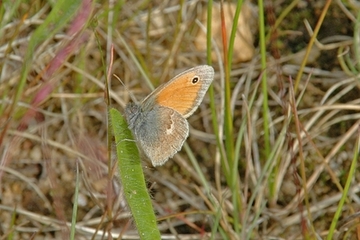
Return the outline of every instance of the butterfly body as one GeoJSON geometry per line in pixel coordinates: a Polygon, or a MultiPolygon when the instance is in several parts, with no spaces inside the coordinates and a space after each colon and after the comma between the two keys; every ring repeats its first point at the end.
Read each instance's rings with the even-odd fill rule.
{"type": "Polygon", "coordinates": [[[166,83],[160,86],[145,98],[140,104],[130,103],[126,106],[125,114],[129,127],[142,151],[151,161],[154,167],[162,165],[170,158],[179,151],[189,134],[189,126],[186,119],[198,108],[206,92],[213,80],[214,72],[212,66],[203,65],[188,70],[178,75],[166,83]]]}

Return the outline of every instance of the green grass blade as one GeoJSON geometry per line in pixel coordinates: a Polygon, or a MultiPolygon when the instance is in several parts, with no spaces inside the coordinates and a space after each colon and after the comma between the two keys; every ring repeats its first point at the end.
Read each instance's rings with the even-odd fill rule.
{"type": "MultiPolygon", "coordinates": [[[[211,235],[210,239],[213,240],[214,240],[217,232],[219,230],[221,217],[222,217],[221,212],[221,208],[220,206],[217,210],[215,217],[214,222],[212,225],[211,235]]],[[[218,205],[221,206],[221,204],[218,205]]]]}
{"type": "MultiPolygon", "coordinates": [[[[235,159],[235,149],[234,136],[233,115],[230,104],[231,100],[231,93],[230,72],[232,68],[232,62],[234,51],[234,47],[235,39],[238,29],[238,22],[242,6],[243,1],[239,0],[236,5],[236,9],[233,21],[229,43],[227,59],[225,68],[226,70],[225,93],[225,136],[228,163],[231,169],[228,174],[229,176],[230,182],[227,183],[232,190],[232,201],[234,209],[234,212],[239,212],[241,208],[240,194],[238,194],[238,189],[240,189],[240,183],[238,175],[238,167],[239,161],[235,159]]],[[[234,230],[238,235],[240,232],[239,215],[234,213],[233,218],[233,222],[234,230]]]]}
{"type": "Polygon", "coordinates": [[[127,202],[129,206],[141,239],[148,239],[152,240],[161,238],[157,225],[156,219],[149,194],[146,187],[144,175],[142,169],[141,161],[137,147],[135,142],[124,118],[116,109],[112,108],[110,111],[110,116],[115,138],[119,171],[119,175],[127,202]]]}
{"type": "Polygon", "coordinates": [[[48,16],[40,26],[36,29],[29,42],[28,48],[24,59],[23,70],[22,68],[20,80],[16,92],[15,97],[12,104],[11,109],[14,109],[18,102],[22,94],[30,68],[32,65],[33,57],[37,47],[44,41],[51,38],[61,29],[67,26],[69,20],[71,20],[73,16],[79,8],[82,1],[78,0],[74,1],[70,0],[61,0],[57,1],[52,10],[48,16]]]}
{"type": "Polygon", "coordinates": [[[238,27],[239,17],[240,15],[243,2],[244,1],[241,0],[237,1],[236,9],[233,21],[232,30],[231,28],[231,33],[229,41],[228,60],[229,69],[233,68],[232,67],[232,61],[234,53],[234,47],[236,35],[238,32],[238,27]]]}
{"type": "Polygon", "coordinates": [[[348,200],[348,196],[351,184],[354,180],[355,178],[355,174],[357,166],[357,161],[359,160],[360,152],[360,134],[359,137],[355,145],[354,153],[348,176],[344,189],[343,193],[332,221],[327,238],[329,240],[334,238],[335,229],[339,219],[340,218],[344,208],[344,202],[348,200]]]}
{"type": "Polygon", "coordinates": [[[16,220],[17,213],[16,209],[12,212],[10,225],[11,227],[11,231],[7,237],[7,240],[11,240],[15,238],[14,237],[15,233],[14,235],[16,220]]]}
{"type": "MultiPolygon", "coordinates": [[[[221,158],[221,159],[225,159],[225,152],[224,152],[222,147],[221,146],[222,142],[220,138],[220,134],[218,130],[218,124],[216,107],[215,98],[215,94],[213,84],[211,84],[211,85],[208,92],[209,92],[210,104],[211,112],[211,116],[213,127],[214,134],[216,138],[217,145],[220,152],[221,158]]],[[[212,30],[212,18],[213,2],[214,1],[210,0],[208,1],[207,12],[207,24],[206,28],[207,30],[206,34],[207,40],[207,64],[212,66],[211,62],[212,62],[211,56],[212,52],[212,45],[211,41],[212,35],[211,28],[212,30]]]]}
{"type": "Polygon", "coordinates": [[[264,2],[261,0],[258,1],[259,7],[259,34],[260,42],[259,42],[261,54],[261,69],[263,70],[262,77],[262,81],[263,105],[263,119],[264,125],[263,123],[264,133],[264,156],[265,160],[269,155],[270,151],[270,144],[269,123],[269,119],[268,115],[269,111],[268,100],[268,93],[267,84],[268,84],[266,71],[267,67],[266,45],[265,32],[265,21],[264,2]]]}

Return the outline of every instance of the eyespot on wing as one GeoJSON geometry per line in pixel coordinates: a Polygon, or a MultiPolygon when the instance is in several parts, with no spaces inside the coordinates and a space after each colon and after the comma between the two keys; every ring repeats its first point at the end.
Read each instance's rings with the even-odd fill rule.
{"type": "Polygon", "coordinates": [[[155,97],[155,102],[160,105],[174,109],[186,118],[190,116],[197,108],[200,104],[207,91],[213,80],[214,75],[214,71],[211,66],[203,65],[188,70],[180,74],[175,77],[162,87],[153,97],[155,97]]]}

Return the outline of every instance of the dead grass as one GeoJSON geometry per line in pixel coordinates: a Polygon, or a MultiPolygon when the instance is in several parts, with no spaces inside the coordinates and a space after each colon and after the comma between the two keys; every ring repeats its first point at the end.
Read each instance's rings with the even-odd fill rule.
{"type": "MultiPolygon", "coordinates": [[[[39,0],[30,5],[22,2],[0,31],[0,112],[1,202],[0,206],[1,236],[16,239],[68,239],[71,224],[77,162],[80,170],[80,189],[78,202],[77,231],[76,239],[106,239],[109,232],[115,237],[120,233],[123,239],[137,236],[118,181],[111,179],[107,139],[108,126],[107,107],[104,101],[104,85],[111,44],[114,48],[113,73],[120,77],[126,87],[112,78],[111,95],[112,104],[122,111],[126,103],[130,101],[129,92],[142,100],[152,89],[144,79],[146,74],[155,87],[183,70],[206,62],[206,52],[196,50],[194,42],[198,27],[195,20],[206,7],[203,2],[187,2],[182,8],[177,1],[126,2],[115,12],[109,12],[109,2],[92,4],[93,11],[82,15],[91,19],[71,21],[53,37],[46,38],[35,50],[23,90],[15,108],[11,109],[23,70],[30,37],[51,11],[49,3],[39,0]],[[76,23],[89,24],[77,28],[76,23]],[[76,28],[75,36],[69,33],[76,28]]],[[[322,28],[326,43],[316,43],[314,58],[308,63],[296,94],[289,79],[297,75],[302,54],[300,50],[289,54],[289,44],[301,46],[303,42],[295,43],[296,36],[307,42],[309,33],[297,31],[298,21],[290,29],[280,24],[280,39],[283,45],[277,46],[281,58],[276,60],[269,53],[267,70],[270,124],[269,132],[272,149],[276,149],[271,165],[276,174],[264,171],[268,155],[264,156],[264,134],[262,112],[263,96],[257,81],[262,72],[258,52],[248,63],[234,64],[231,72],[234,137],[245,120],[246,126],[240,150],[240,166],[238,170],[239,192],[231,192],[219,163],[219,150],[214,137],[208,98],[204,100],[200,110],[189,119],[192,130],[188,142],[210,187],[209,193],[183,150],[162,167],[154,168],[144,161],[144,168],[164,239],[190,239],[207,238],[213,230],[215,238],[242,239],[277,239],[326,238],[343,192],[353,157],[358,155],[356,142],[359,138],[360,100],[360,86],[357,73],[345,68],[351,59],[358,72],[353,47],[356,43],[350,30],[355,24],[350,17],[357,12],[349,6],[347,15],[334,2],[324,22],[330,29],[335,14],[342,14],[343,26],[329,36],[322,28]],[[241,212],[234,212],[231,199],[234,194],[241,194],[241,212]],[[240,234],[231,223],[235,214],[240,217],[240,234]],[[219,215],[219,229],[212,228],[219,215]],[[248,106],[254,93],[256,97],[252,106],[248,106]],[[324,59],[324,56],[337,56],[344,57],[324,59]],[[269,189],[269,182],[273,182],[274,189],[269,189]],[[287,34],[289,41],[282,40],[287,34]]],[[[359,171],[355,171],[335,232],[338,239],[359,239],[359,171]]],[[[213,62],[216,73],[214,84],[218,114],[222,111],[223,77],[221,63],[213,62]]],[[[299,6],[294,11],[320,12],[322,7],[310,4],[307,9],[299,6]]],[[[315,25],[318,15],[310,15],[311,26],[315,25]]],[[[274,6],[276,16],[281,13],[281,6],[274,6]]],[[[290,15],[285,22],[296,19],[290,15]]],[[[220,126],[223,118],[219,114],[220,126]]]]}

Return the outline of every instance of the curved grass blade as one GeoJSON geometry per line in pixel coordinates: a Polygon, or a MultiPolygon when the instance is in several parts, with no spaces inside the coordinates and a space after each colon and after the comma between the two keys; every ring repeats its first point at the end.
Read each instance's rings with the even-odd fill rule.
{"type": "Polygon", "coordinates": [[[124,118],[116,109],[112,108],[110,111],[110,117],[114,133],[116,145],[119,173],[126,199],[134,219],[141,239],[162,239],[156,223],[156,219],[149,194],[146,186],[139,153],[135,142],[124,118]]]}

